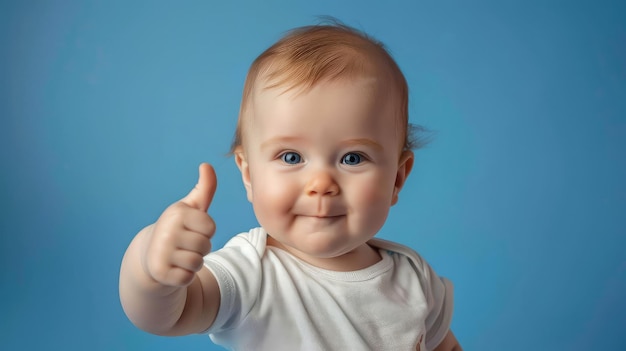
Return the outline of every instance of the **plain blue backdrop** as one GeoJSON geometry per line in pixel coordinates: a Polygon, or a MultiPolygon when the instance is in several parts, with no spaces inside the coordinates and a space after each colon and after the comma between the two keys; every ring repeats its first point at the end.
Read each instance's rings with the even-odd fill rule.
{"type": "Polygon", "coordinates": [[[166,206],[185,195],[195,184],[199,162],[211,162],[216,168],[219,184],[210,213],[218,224],[214,246],[220,246],[234,234],[256,225],[233,160],[225,156],[234,130],[244,78],[252,59],[290,28],[315,23],[317,15],[331,15],[384,41],[410,82],[410,120],[434,131],[432,144],[418,152],[415,169],[380,236],[407,244],[420,252],[439,272],[455,282],[456,302],[453,329],[465,350],[626,350],[626,6],[620,1],[215,1],[0,1],[0,268],[0,350],[218,350],[205,335],[171,338],[154,336],[136,329],[123,314],[117,292],[119,266],[124,250],[136,232],[155,220],[166,206]]]}

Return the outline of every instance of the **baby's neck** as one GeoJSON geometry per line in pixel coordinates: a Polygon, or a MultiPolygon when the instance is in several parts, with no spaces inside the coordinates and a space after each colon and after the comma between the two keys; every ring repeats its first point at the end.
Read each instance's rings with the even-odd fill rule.
{"type": "Polygon", "coordinates": [[[278,248],[289,253],[301,260],[316,267],[328,270],[346,272],[364,269],[373,265],[382,260],[382,258],[376,249],[365,243],[353,250],[349,252],[336,257],[326,258],[318,257],[307,255],[299,251],[285,245],[275,239],[270,235],[267,236],[267,245],[278,248]]]}

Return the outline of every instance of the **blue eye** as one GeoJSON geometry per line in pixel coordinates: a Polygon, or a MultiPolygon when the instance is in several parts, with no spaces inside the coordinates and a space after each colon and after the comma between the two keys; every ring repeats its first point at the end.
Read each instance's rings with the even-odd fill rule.
{"type": "Polygon", "coordinates": [[[341,161],[343,164],[350,165],[357,165],[362,162],[362,156],[356,153],[346,153],[348,154],[344,155],[341,161]]]}
{"type": "Polygon", "coordinates": [[[284,152],[280,157],[282,161],[288,164],[297,164],[301,162],[302,160],[301,156],[297,153],[293,152],[284,152]]]}

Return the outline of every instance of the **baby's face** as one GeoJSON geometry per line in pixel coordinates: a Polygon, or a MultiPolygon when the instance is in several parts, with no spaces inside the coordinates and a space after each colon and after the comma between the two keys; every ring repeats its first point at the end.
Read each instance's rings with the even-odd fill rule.
{"type": "Polygon", "coordinates": [[[245,125],[244,153],[237,156],[249,198],[259,222],[272,237],[297,256],[310,262],[316,259],[337,257],[353,251],[375,235],[383,225],[412,163],[412,153],[401,151],[394,107],[397,103],[384,91],[391,88],[372,78],[321,83],[305,93],[283,92],[279,89],[259,89],[255,91],[245,125]]]}

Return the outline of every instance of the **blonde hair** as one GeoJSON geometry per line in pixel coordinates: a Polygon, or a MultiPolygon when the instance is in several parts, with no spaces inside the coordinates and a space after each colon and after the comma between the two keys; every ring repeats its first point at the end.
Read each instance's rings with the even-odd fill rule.
{"type": "Polygon", "coordinates": [[[403,150],[411,150],[421,146],[413,134],[423,128],[412,125],[408,122],[408,85],[402,72],[382,43],[362,32],[333,20],[333,23],[301,27],[294,29],[256,58],[249,69],[244,86],[242,99],[236,131],[230,149],[231,155],[243,142],[243,120],[250,103],[255,86],[260,81],[266,81],[265,89],[283,87],[285,91],[297,88],[306,91],[322,81],[340,78],[353,78],[374,72],[384,72],[391,78],[397,94],[397,122],[399,126],[403,150]]]}

